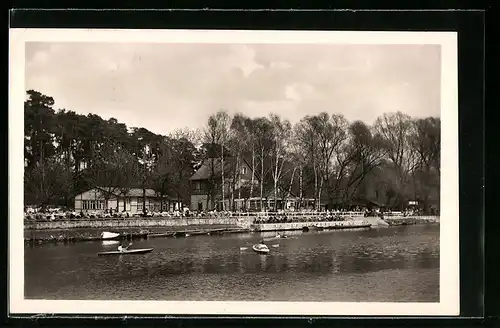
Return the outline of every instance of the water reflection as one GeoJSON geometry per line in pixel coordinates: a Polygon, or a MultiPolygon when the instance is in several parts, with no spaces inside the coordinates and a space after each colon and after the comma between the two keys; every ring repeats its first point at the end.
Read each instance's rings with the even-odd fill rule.
{"type": "Polygon", "coordinates": [[[102,241],[102,245],[105,246],[117,246],[119,245],[119,241],[110,241],[104,240],[106,241],[102,241]]]}
{"type": "Polygon", "coordinates": [[[153,247],[154,252],[142,255],[98,257],[96,253],[112,246],[106,246],[99,242],[81,243],[66,245],[47,245],[25,248],[25,294],[27,298],[72,299],[140,299],[217,300],[326,300],[349,301],[360,297],[397,301],[408,299],[413,301],[438,300],[439,264],[439,226],[433,225],[350,231],[293,232],[287,233],[290,238],[269,240],[268,245],[279,244],[279,247],[270,247],[271,252],[265,256],[252,252],[251,245],[263,238],[272,238],[276,233],[270,233],[216,236],[201,236],[185,238],[158,238],[135,242],[133,248],[153,247]]]}

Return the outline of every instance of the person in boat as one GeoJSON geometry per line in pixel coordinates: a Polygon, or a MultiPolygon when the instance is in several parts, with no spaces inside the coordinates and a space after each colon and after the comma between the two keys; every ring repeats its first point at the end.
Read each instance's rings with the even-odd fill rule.
{"type": "Polygon", "coordinates": [[[119,247],[118,245],[118,251],[124,253],[122,252],[126,251],[129,247],[131,245],[124,247],[123,243],[120,243],[119,247]]]}

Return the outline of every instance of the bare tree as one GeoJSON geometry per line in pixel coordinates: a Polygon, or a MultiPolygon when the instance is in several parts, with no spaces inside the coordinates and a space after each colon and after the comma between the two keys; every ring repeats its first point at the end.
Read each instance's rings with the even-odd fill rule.
{"type": "MultiPolygon", "coordinates": [[[[166,137],[162,143],[159,157],[154,167],[153,189],[160,195],[161,199],[160,207],[162,211],[164,206],[163,200],[165,195],[171,194],[175,191],[178,191],[174,187],[176,178],[175,178],[178,173],[177,167],[178,161],[174,149],[174,139],[166,137]]],[[[180,134],[174,134],[178,136],[180,134]]]]}
{"type": "Polygon", "coordinates": [[[314,185],[314,196],[315,207],[317,207],[319,200],[317,199],[318,191],[319,183],[318,185],[319,177],[319,161],[317,140],[318,140],[316,133],[315,124],[315,120],[316,120],[314,116],[305,116],[300,122],[296,124],[295,129],[295,133],[297,140],[298,144],[300,145],[301,151],[305,156],[307,165],[312,168],[313,173],[314,185]]]}
{"type": "Polygon", "coordinates": [[[290,151],[290,158],[293,165],[293,169],[292,176],[289,187],[289,191],[288,196],[290,196],[293,183],[294,174],[298,169],[299,189],[299,208],[301,207],[303,199],[303,176],[304,168],[307,164],[307,157],[306,148],[302,142],[302,132],[301,127],[298,123],[293,129],[289,147],[290,151]]]}
{"type": "Polygon", "coordinates": [[[358,189],[361,184],[370,173],[383,162],[383,160],[386,155],[386,150],[383,146],[383,141],[380,136],[373,133],[370,127],[363,122],[359,121],[354,121],[349,127],[350,140],[345,150],[346,163],[350,164],[346,173],[346,180],[343,186],[344,191],[342,197],[344,201],[351,199],[358,189]]]}
{"type": "MultiPolygon", "coordinates": [[[[226,169],[224,159],[224,149],[228,141],[230,118],[226,111],[220,111],[215,114],[209,117],[207,126],[205,130],[205,141],[211,144],[212,148],[220,148],[221,172],[221,181],[222,203],[222,209],[225,210],[225,171],[226,169]]],[[[214,177],[215,173],[214,160],[214,156],[211,156],[212,165],[211,166],[212,174],[211,178],[212,182],[212,185],[214,185],[214,177]]],[[[212,195],[212,201],[214,201],[213,197],[212,195]]]]}
{"type": "Polygon", "coordinates": [[[416,155],[416,163],[414,173],[413,171],[414,186],[415,194],[417,188],[416,184],[420,185],[420,189],[423,197],[424,212],[428,212],[428,204],[430,189],[435,188],[439,189],[440,159],[440,118],[429,117],[429,118],[413,120],[411,132],[409,139],[409,144],[412,150],[416,155]],[[437,174],[437,178],[433,177],[437,174]]]}
{"type": "Polygon", "coordinates": [[[254,120],[247,118],[245,121],[245,128],[247,144],[249,146],[251,155],[251,182],[250,187],[249,198],[252,198],[254,189],[255,181],[255,173],[256,165],[255,161],[256,157],[256,143],[257,137],[255,131],[255,127],[256,125],[254,120]]]}
{"type": "Polygon", "coordinates": [[[242,114],[237,114],[233,117],[230,129],[230,143],[233,155],[236,155],[236,160],[232,168],[231,200],[231,209],[234,210],[234,192],[237,187],[238,190],[238,199],[241,199],[241,165],[243,161],[244,150],[248,147],[249,140],[248,139],[248,133],[246,127],[246,121],[249,119],[242,114]]]}
{"type": "Polygon", "coordinates": [[[199,129],[193,129],[189,128],[185,127],[187,128],[182,128],[176,129],[167,136],[171,138],[172,139],[178,139],[176,140],[184,139],[192,143],[194,147],[198,148],[201,147],[203,140],[203,132],[199,129]]]}
{"type": "Polygon", "coordinates": [[[278,115],[272,114],[270,116],[272,145],[272,154],[271,158],[272,168],[272,176],[274,184],[274,206],[277,210],[278,194],[278,190],[283,171],[283,166],[285,162],[287,153],[286,153],[291,133],[291,123],[287,120],[282,120],[278,115]]]}
{"type": "MultiPolygon", "coordinates": [[[[101,148],[97,154],[95,159],[91,166],[87,176],[90,181],[91,186],[101,188],[103,192],[103,196],[105,200],[105,208],[108,209],[108,203],[112,195],[122,194],[130,189],[130,185],[134,183],[141,176],[138,171],[138,163],[136,157],[128,151],[119,147],[109,146],[101,148]]],[[[117,200],[117,211],[119,205],[117,200]]]]}
{"type": "Polygon", "coordinates": [[[409,116],[400,112],[395,113],[384,114],[375,121],[374,128],[377,134],[381,136],[387,156],[393,165],[397,176],[397,189],[399,192],[396,198],[397,202],[401,205],[404,197],[404,192],[408,184],[409,173],[415,168],[416,162],[416,155],[410,147],[409,138],[412,126],[412,121],[409,116]]]}
{"type": "Polygon", "coordinates": [[[330,117],[327,113],[321,113],[315,117],[314,116],[313,125],[317,139],[319,159],[319,178],[320,184],[318,190],[318,199],[321,200],[322,192],[325,185],[330,191],[330,180],[334,166],[334,155],[340,153],[342,147],[347,139],[347,128],[348,124],[346,119],[341,115],[332,114],[330,117]]]}
{"type": "Polygon", "coordinates": [[[259,178],[260,186],[260,209],[263,210],[263,190],[267,171],[265,168],[265,161],[268,155],[271,145],[271,135],[272,127],[270,121],[266,118],[258,118],[254,120],[254,131],[256,138],[256,144],[258,151],[258,155],[260,162],[260,180],[259,178]]]}

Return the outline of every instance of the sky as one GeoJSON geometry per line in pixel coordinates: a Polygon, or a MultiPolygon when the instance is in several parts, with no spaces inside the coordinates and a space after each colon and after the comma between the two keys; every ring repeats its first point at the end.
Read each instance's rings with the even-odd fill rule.
{"type": "Polygon", "coordinates": [[[372,125],[376,118],[384,113],[400,111],[414,117],[440,116],[441,55],[439,45],[425,45],[253,44],[89,43],[54,43],[28,42],[26,46],[26,90],[33,89],[55,98],[54,108],[70,110],[83,114],[94,113],[106,119],[113,117],[131,127],[144,127],[155,133],[167,134],[178,128],[204,128],[209,116],[219,110],[227,110],[229,114],[242,113],[252,117],[268,116],[272,112],[295,123],[305,116],[324,112],[342,114],[350,121],[360,120],[372,125]]]}

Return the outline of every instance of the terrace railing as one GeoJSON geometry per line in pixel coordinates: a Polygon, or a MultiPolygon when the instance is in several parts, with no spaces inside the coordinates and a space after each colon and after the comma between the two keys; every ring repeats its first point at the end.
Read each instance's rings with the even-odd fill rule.
{"type": "MultiPolygon", "coordinates": [[[[217,212],[195,213],[191,213],[187,215],[179,213],[156,212],[152,212],[145,216],[141,214],[129,214],[128,216],[123,213],[114,213],[114,217],[107,213],[97,212],[88,212],[83,216],[75,212],[34,214],[25,214],[25,220],[30,221],[67,221],[90,220],[98,219],[107,220],[122,220],[142,218],[167,218],[171,219],[190,218],[227,218],[231,217],[240,218],[248,217],[255,218],[291,217],[339,217],[363,217],[366,212],[358,211],[333,211],[329,212],[321,211],[292,211],[270,212],[217,212]]],[[[402,215],[399,211],[393,216],[402,215]]],[[[388,216],[388,213],[383,214],[388,216]]]]}

